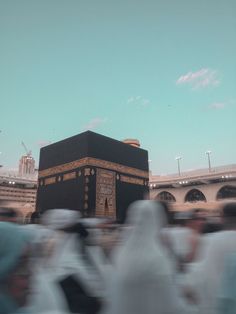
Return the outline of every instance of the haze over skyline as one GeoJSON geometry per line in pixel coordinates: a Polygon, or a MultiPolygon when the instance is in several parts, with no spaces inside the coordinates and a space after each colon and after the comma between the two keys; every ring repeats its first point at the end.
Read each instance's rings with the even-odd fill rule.
{"type": "Polygon", "coordinates": [[[176,156],[182,156],[181,165],[182,171],[208,167],[206,151],[211,150],[212,167],[236,163],[236,148],[234,141],[236,134],[236,57],[236,2],[232,0],[181,0],[177,1],[163,0],[136,1],[132,0],[109,1],[51,0],[37,0],[6,1],[0,0],[0,32],[1,36],[0,79],[1,92],[0,97],[1,110],[0,129],[0,164],[7,168],[17,168],[19,159],[25,152],[21,144],[22,140],[38,162],[40,146],[58,141],[89,129],[95,132],[120,140],[127,138],[136,138],[141,142],[141,147],[149,151],[150,167],[154,174],[177,173],[176,156]]]}

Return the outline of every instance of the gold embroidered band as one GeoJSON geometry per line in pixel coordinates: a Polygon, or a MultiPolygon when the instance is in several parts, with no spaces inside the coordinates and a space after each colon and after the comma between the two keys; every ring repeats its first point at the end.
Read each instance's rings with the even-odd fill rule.
{"type": "Polygon", "coordinates": [[[64,164],[53,167],[43,170],[39,171],[39,178],[43,178],[49,176],[60,174],[66,171],[74,170],[80,167],[85,166],[92,166],[104,168],[110,170],[127,174],[140,177],[147,179],[149,178],[149,174],[148,171],[144,171],[139,169],[126,166],[116,163],[98,159],[90,157],[85,157],[85,158],[64,164]]]}

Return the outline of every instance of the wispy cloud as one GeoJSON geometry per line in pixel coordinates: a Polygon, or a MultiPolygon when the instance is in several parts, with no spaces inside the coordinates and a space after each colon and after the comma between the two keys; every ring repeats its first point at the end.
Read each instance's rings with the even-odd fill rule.
{"type": "Polygon", "coordinates": [[[140,96],[132,96],[127,99],[127,104],[132,104],[140,106],[148,106],[150,104],[150,100],[142,97],[140,96]]]}
{"type": "Polygon", "coordinates": [[[226,107],[226,103],[220,102],[218,103],[214,103],[209,106],[211,109],[219,110],[220,109],[224,109],[226,107]]]}
{"type": "Polygon", "coordinates": [[[105,118],[96,117],[92,119],[83,127],[83,130],[93,130],[97,128],[106,122],[108,120],[105,118]]]}
{"type": "Polygon", "coordinates": [[[220,81],[219,76],[217,71],[208,68],[204,68],[200,70],[195,72],[188,72],[187,74],[180,76],[176,82],[177,85],[190,85],[192,89],[197,90],[195,89],[200,89],[212,86],[213,87],[217,87],[220,83],[220,81]]]}

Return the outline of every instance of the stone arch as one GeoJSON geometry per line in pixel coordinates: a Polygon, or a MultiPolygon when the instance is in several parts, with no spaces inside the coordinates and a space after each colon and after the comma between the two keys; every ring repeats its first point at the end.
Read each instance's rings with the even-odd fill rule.
{"type": "Polygon", "coordinates": [[[185,198],[184,202],[188,202],[193,203],[198,202],[200,201],[205,202],[207,201],[205,195],[198,189],[191,189],[190,192],[189,190],[185,196],[185,198]]]}
{"type": "Polygon", "coordinates": [[[176,197],[175,199],[174,195],[167,191],[163,191],[159,193],[156,197],[157,200],[168,202],[172,202],[170,203],[176,202],[176,197]]]}
{"type": "Polygon", "coordinates": [[[230,199],[234,198],[235,200],[236,196],[236,186],[230,185],[225,185],[219,189],[216,195],[216,200],[230,199]]]}

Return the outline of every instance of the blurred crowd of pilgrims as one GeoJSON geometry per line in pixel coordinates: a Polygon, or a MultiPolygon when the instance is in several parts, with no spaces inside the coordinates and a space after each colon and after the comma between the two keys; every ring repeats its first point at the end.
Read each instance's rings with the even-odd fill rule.
{"type": "Polygon", "coordinates": [[[10,209],[0,208],[0,314],[67,314],[71,313],[86,314],[208,314],[236,314],[236,203],[232,202],[223,205],[220,217],[210,217],[202,208],[180,213],[171,212],[166,203],[150,200],[141,200],[130,205],[125,223],[121,225],[105,219],[83,219],[78,211],[63,209],[47,210],[41,217],[37,212],[33,214],[31,224],[20,224],[14,211],[10,209]]]}

